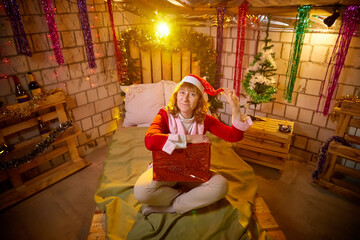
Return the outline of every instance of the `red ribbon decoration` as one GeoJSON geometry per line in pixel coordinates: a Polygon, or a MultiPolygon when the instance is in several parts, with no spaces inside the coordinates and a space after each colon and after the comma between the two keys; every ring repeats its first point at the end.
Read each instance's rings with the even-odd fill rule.
{"type": "Polygon", "coordinates": [[[217,55],[216,59],[217,67],[217,82],[218,88],[220,87],[220,83],[221,69],[221,55],[223,44],[223,29],[224,17],[226,10],[225,6],[221,6],[217,7],[217,42],[216,51],[217,55]]]}
{"type": "Polygon", "coordinates": [[[64,63],[64,60],[60,43],[59,38],[57,27],[54,16],[54,9],[52,5],[51,0],[42,0],[42,5],[46,16],[46,20],[48,25],[50,37],[51,38],[52,46],[58,64],[60,65],[64,63]]]}
{"type": "MultiPolygon", "coordinates": [[[[121,52],[117,39],[115,30],[113,14],[112,7],[112,0],[107,0],[108,9],[110,18],[112,31],[113,35],[113,41],[115,50],[115,54],[116,66],[118,77],[118,81],[122,82],[123,81],[122,76],[123,70],[122,72],[122,67],[124,62],[122,57],[121,52]]],[[[123,71],[126,72],[126,70],[123,71]]]]}
{"type": "Polygon", "coordinates": [[[246,27],[246,19],[248,7],[248,3],[246,0],[239,6],[238,11],[238,21],[237,42],[236,55],[235,70],[234,83],[233,87],[235,92],[238,97],[240,96],[241,78],[242,70],[242,66],[244,51],[244,42],[246,27]]]}

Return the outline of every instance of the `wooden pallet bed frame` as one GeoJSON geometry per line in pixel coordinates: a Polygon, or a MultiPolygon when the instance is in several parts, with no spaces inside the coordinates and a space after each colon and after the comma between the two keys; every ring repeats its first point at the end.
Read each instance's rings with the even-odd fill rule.
{"type": "MultiPolygon", "coordinates": [[[[250,226],[250,230],[254,239],[260,239],[260,235],[263,236],[268,235],[274,240],[286,240],[285,236],[279,227],[276,221],[272,215],[270,210],[262,197],[257,196],[252,207],[252,218],[254,222],[253,226],[250,226]],[[257,230],[254,229],[257,228],[257,230]]],[[[89,234],[87,240],[103,240],[107,239],[106,234],[105,213],[96,208],[92,220],[90,227],[89,234]]]]}

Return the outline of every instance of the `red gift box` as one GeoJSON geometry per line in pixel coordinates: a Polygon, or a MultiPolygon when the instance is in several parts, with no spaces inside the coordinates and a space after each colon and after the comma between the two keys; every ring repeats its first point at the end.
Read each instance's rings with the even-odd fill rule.
{"type": "Polygon", "coordinates": [[[165,181],[188,182],[204,182],[209,180],[210,172],[210,143],[203,143],[199,144],[188,144],[186,149],[175,149],[171,155],[165,152],[161,151],[152,151],[153,159],[153,179],[157,181],[165,181]]]}

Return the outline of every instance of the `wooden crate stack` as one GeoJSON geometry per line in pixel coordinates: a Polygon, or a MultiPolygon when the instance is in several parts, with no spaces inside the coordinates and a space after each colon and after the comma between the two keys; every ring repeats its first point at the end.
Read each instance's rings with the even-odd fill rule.
{"type": "MultiPolygon", "coordinates": [[[[2,187],[0,195],[0,210],[10,206],[26,198],[89,165],[89,163],[83,160],[79,155],[76,146],[75,137],[81,133],[72,126],[65,131],[52,145],[57,147],[51,147],[44,153],[36,157],[30,161],[10,169],[0,170],[0,182],[2,187]],[[71,159],[58,163],[51,161],[68,152],[71,159]],[[42,167],[42,171],[38,170],[42,167]]],[[[40,103],[37,109],[40,119],[44,122],[52,121],[57,119],[59,123],[68,121],[64,106],[66,99],[64,92],[58,92],[48,96],[40,103]]],[[[38,117],[17,121],[6,116],[1,116],[0,121],[3,127],[0,130],[0,145],[6,143],[7,138],[20,132],[23,132],[38,126],[38,117]]],[[[44,135],[37,135],[27,140],[21,141],[15,144],[14,148],[10,154],[19,155],[20,152],[23,156],[45,137],[44,135]]],[[[12,105],[17,112],[22,109],[26,109],[28,102],[12,105]]],[[[16,158],[10,155],[10,159],[16,158]]]]}
{"type": "Polygon", "coordinates": [[[285,162],[289,156],[289,151],[292,139],[294,124],[294,122],[289,121],[260,117],[264,121],[255,120],[253,126],[246,131],[242,140],[232,144],[235,150],[244,160],[269,167],[277,169],[281,172],[283,169],[285,162]],[[279,129],[279,124],[290,125],[291,127],[291,131],[287,133],[281,132],[279,129]]]}
{"type": "Polygon", "coordinates": [[[324,173],[316,183],[335,192],[352,197],[360,198],[360,187],[359,183],[360,177],[360,171],[355,168],[351,168],[341,163],[343,161],[349,160],[355,162],[355,164],[359,164],[360,160],[360,151],[359,147],[360,143],[360,137],[353,134],[357,133],[354,130],[360,131],[360,103],[352,101],[343,101],[340,108],[335,108],[334,110],[339,113],[336,127],[334,135],[337,136],[342,137],[349,142],[353,146],[346,146],[334,141],[330,143],[328,151],[328,164],[324,173]]]}

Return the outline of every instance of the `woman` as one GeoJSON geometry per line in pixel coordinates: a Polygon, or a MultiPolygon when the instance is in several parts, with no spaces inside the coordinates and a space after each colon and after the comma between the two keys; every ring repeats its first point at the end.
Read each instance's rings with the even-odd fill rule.
{"type": "MultiPolygon", "coordinates": [[[[210,143],[209,138],[204,134],[208,131],[221,138],[227,141],[233,142],[241,140],[244,132],[253,124],[249,116],[242,120],[242,115],[240,111],[240,104],[235,94],[231,94],[228,89],[219,89],[215,91],[207,81],[195,75],[189,75],[182,80],[173,93],[169,103],[165,109],[161,109],[146,133],[145,140],[146,147],[150,150],[161,150],[171,154],[176,148],[186,148],[187,143],[210,143]],[[203,96],[204,91],[210,95],[216,95],[223,90],[232,110],[232,127],[227,126],[211,116],[206,114],[208,105],[203,96]]],[[[183,213],[212,204],[217,201],[226,196],[228,187],[226,179],[219,174],[212,172],[208,181],[203,183],[186,183],[155,181],[153,179],[153,170],[151,166],[147,171],[140,176],[135,185],[134,190],[134,194],[136,199],[141,202],[148,205],[143,211],[144,216],[156,212],[183,213]],[[191,190],[184,190],[184,186],[191,190]]]]}

